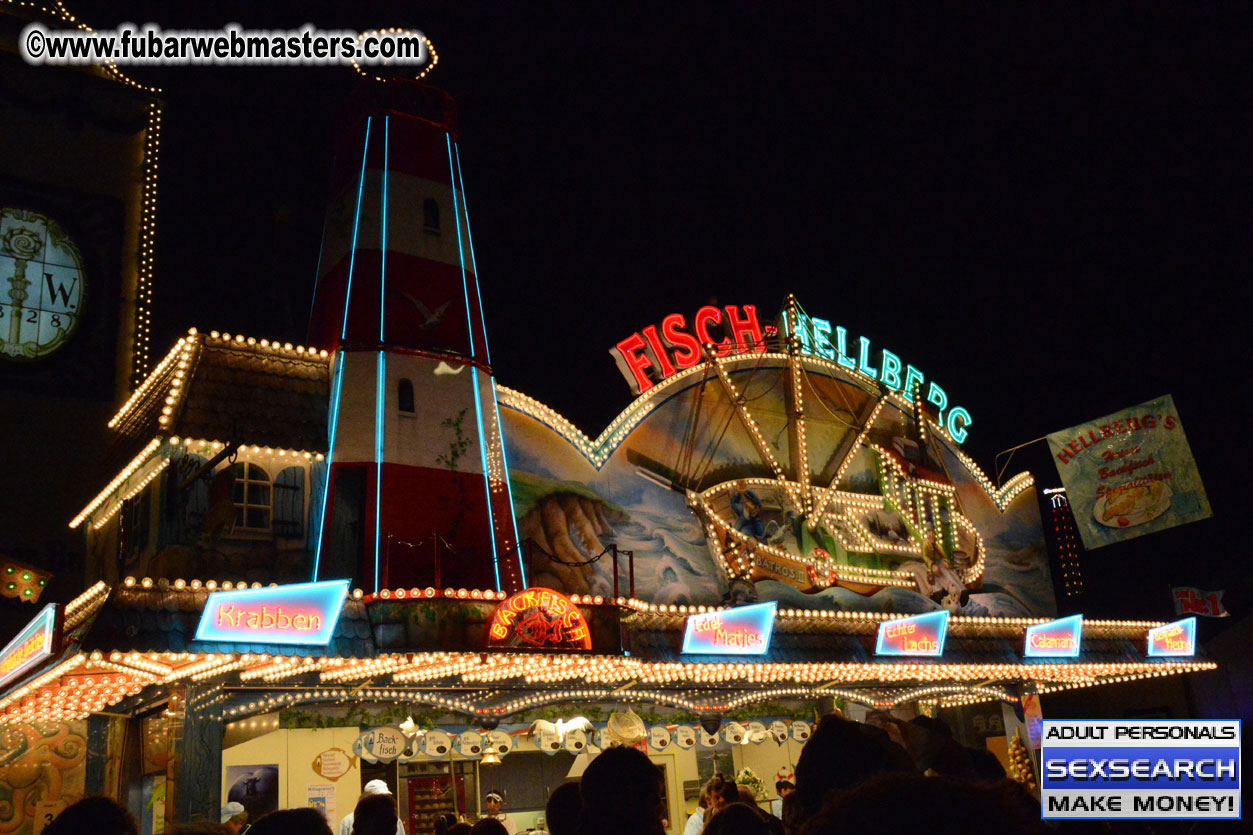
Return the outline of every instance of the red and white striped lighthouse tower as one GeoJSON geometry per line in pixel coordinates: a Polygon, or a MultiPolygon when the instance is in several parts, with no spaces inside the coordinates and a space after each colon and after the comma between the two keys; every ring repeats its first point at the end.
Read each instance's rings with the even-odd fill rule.
{"type": "Polygon", "coordinates": [[[328,419],[329,451],[324,491],[313,500],[322,504],[320,525],[315,528],[314,578],[351,577],[364,589],[431,587],[517,589],[524,583],[458,151],[455,103],[446,93],[413,81],[365,82],[341,123],[310,326],[310,343],[335,350],[328,419]]]}

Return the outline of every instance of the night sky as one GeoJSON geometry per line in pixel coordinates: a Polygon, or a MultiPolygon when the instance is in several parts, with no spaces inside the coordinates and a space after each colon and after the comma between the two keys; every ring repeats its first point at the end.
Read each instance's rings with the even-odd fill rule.
{"type": "MultiPolygon", "coordinates": [[[[1216,518],[1093,552],[1084,559],[1092,614],[1169,617],[1168,584],[1229,589],[1228,606],[1248,612],[1247,486],[1238,474],[1249,452],[1243,406],[1249,343],[1250,50],[1249,6],[1012,4],[976,12],[881,4],[645,5],[478,3],[388,5],[95,3],[76,1],[70,7],[97,29],[128,21],[174,28],[374,27],[406,25],[432,37],[442,61],[429,80],[459,99],[461,154],[497,380],[544,400],[595,436],[632,398],[607,349],[621,338],[673,311],[690,315],[707,300],[777,310],[785,292],[794,291],[809,312],[844,325],[926,371],[975,416],[966,449],[989,472],[998,451],[1170,392],[1174,394],[1216,518]]],[[[317,263],[335,116],[357,78],[350,68],[134,68],[133,76],[165,88],[155,312],[157,356],[191,325],[295,342],[303,340],[317,263]]],[[[1013,459],[1049,486],[1058,479],[1039,443],[1013,459]]]]}

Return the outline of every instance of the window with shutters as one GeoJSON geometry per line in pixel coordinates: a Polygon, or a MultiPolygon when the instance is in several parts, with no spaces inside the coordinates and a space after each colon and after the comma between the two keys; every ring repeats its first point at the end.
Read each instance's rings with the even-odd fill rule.
{"type": "Polygon", "coordinates": [[[251,462],[241,462],[233,465],[232,472],[234,476],[233,501],[235,506],[234,529],[249,531],[271,531],[272,509],[272,485],[268,472],[251,462]]]}
{"type": "Polygon", "coordinates": [[[276,537],[287,539],[301,539],[304,535],[305,501],[305,468],[301,466],[290,466],[280,472],[273,485],[273,531],[276,537]]]}

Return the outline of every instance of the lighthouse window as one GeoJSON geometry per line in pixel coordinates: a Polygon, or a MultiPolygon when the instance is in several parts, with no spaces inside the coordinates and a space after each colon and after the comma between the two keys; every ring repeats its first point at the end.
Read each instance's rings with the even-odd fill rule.
{"type": "Polygon", "coordinates": [[[438,203],[434,198],[426,198],[423,203],[423,217],[426,234],[439,235],[440,231],[440,215],[438,203]]]}
{"type": "Polygon", "coordinates": [[[272,492],[271,480],[267,472],[250,462],[241,462],[234,465],[232,469],[235,478],[233,488],[233,501],[235,505],[235,516],[234,525],[236,529],[259,530],[271,530],[272,492]]]}
{"type": "Polygon", "coordinates": [[[414,390],[412,382],[406,378],[401,378],[398,383],[398,405],[400,412],[405,413],[413,413],[415,409],[414,390]]]}

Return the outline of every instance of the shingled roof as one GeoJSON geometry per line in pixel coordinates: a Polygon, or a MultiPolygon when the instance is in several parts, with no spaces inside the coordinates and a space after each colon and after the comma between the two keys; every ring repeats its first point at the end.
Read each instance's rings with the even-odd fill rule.
{"type": "Polygon", "coordinates": [[[81,644],[84,651],[157,653],[172,652],[260,654],[323,657],[365,658],[375,655],[365,604],[358,600],[346,600],[329,645],[323,646],[296,646],[261,643],[213,642],[195,640],[195,634],[210,591],[204,588],[194,589],[154,588],[135,587],[120,587],[113,590],[81,644]]]}
{"type": "Polygon", "coordinates": [[[193,331],[180,340],[110,422],[110,427],[140,444],[159,434],[313,452],[326,450],[331,360],[325,351],[214,332],[203,334],[193,331]]]}

